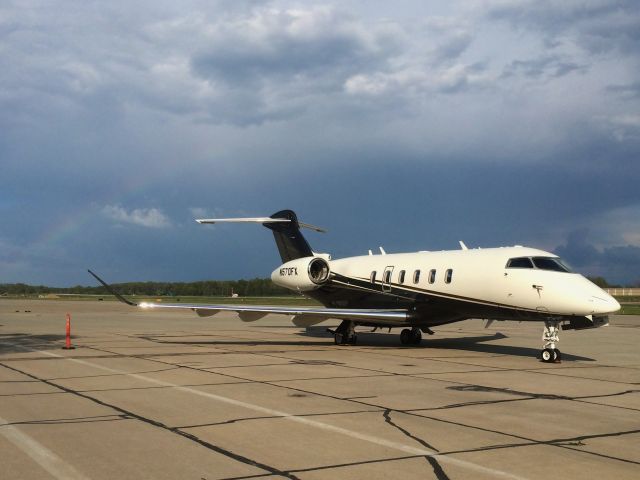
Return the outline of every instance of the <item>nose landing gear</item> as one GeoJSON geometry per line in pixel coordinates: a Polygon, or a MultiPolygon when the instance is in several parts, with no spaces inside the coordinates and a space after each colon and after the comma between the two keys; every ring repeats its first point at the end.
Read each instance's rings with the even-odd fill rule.
{"type": "Polygon", "coordinates": [[[542,338],[544,345],[540,355],[541,360],[546,363],[556,363],[561,361],[561,354],[560,350],[556,348],[556,345],[559,341],[560,322],[553,320],[546,320],[542,338]]]}

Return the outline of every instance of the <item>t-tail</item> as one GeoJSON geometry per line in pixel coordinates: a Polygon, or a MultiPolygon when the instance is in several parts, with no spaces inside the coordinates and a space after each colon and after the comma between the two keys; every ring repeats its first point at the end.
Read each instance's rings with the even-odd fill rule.
{"type": "Polygon", "coordinates": [[[209,219],[197,219],[196,221],[201,224],[228,223],[261,223],[267,228],[272,230],[277,247],[283,263],[296,259],[313,256],[314,254],[309,244],[300,231],[301,226],[307,228],[320,232],[325,232],[321,228],[308,224],[299,221],[296,214],[291,210],[283,210],[273,214],[269,217],[245,218],[209,219]]]}

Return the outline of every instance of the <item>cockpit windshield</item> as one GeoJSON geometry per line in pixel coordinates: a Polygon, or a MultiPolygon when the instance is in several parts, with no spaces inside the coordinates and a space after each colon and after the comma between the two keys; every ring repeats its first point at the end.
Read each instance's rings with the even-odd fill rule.
{"type": "Polygon", "coordinates": [[[530,268],[530,269],[534,268],[531,259],[527,257],[521,257],[517,258],[513,258],[509,260],[507,264],[507,268],[530,268]]]}
{"type": "Polygon", "coordinates": [[[566,265],[558,258],[550,257],[533,257],[532,259],[537,269],[547,270],[570,273],[571,269],[566,265]]]}
{"type": "Polygon", "coordinates": [[[565,264],[562,260],[556,257],[518,257],[516,258],[509,259],[506,266],[508,268],[527,268],[532,269],[534,268],[544,270],[562,272],[571,273],[572,271],[570,267],[565,264]]]}

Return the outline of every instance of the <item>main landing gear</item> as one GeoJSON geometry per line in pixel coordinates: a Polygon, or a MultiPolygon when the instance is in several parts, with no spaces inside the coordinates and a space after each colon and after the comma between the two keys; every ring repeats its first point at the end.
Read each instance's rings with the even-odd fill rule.
{"type": "Polygon", "coordinates": [[[542,339],[544,343],[543,349],[540,354],[541,360],[546,363],[561,362],[561,354],[560,350],[556,348],[556,345],[559,341],[560,321],[548,320],[545,323],[545,330],[544,328],[542,339]]]}
{"type": "Polygon", "coordinates": [[[355,345],[357,341],[357,334],[355,333],[354,322],[347,320],[343,320],[336,330],[326,329],[334,335],[334,341],[336,345],[346,345],[348,344],[355,345]]]}
{"type": "MultiPolygon", "coordinates": [[[[357,335],[355,332],[355,326],[353,321],[343,320],[335,330],[329,329],[326,330],[334,335],[334,341],[336,345],[355,345],[357,341],[357,335]]],[[[421,343],[422,337],[422,333],[420,328],[414,327],[410,329],[406,328],[401,331],[400,338],[402,345],[417,345],[421,343]]],[[[432,334],[433,333],[429,329],[425,329],[425,332],[432,334]]]]}
{"type": "Polygon", "coordinates": [[[421,343],[422,337],[421,331],[418,327],[414,327],[410,329],[406,328],[401,331],[400,336],[401,343],[404,345],[411,345],[409,344],[417,345],[421,343]]]}

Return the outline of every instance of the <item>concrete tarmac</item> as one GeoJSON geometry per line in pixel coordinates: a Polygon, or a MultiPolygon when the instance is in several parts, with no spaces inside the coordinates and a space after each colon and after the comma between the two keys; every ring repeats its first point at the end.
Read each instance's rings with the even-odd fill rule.
{"type": "Polygon", "coordinates": [[[533,479],[640,478],[640,316],[613,316],[609,328],[561,332],[562,364],[545,364],[535,359],[541,346],[542,324],[495,322],[486,330],[482,321],[472,320],[438,328],[417,347],[400,347],[398,331],[372,334],[360,328],[357,346],[336,346],[324,330],[332,321],[306,330],[293,326],[286,316],[270,316],[253,323],[244,323],[231,313],[202,319],[189,312],[143,311],[113,302],[20,301],[4,299],[0,301],[0,479],[242,479],[246,478],[353,479],[533,479]],[[74,350],[63,350],[66,312],[71,313],[74,350]]]}

